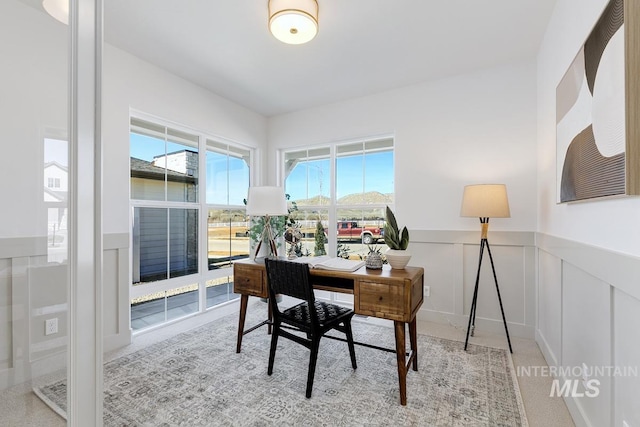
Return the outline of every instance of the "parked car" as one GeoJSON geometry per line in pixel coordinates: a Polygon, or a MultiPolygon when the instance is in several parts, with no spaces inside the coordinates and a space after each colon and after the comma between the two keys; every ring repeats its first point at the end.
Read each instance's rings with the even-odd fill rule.
{"type": "Polygon", "coordinates": [[[363,244],[372,244],[383,238],[383,228],[377,227],[360,227],[356,221],[338,221],[337,226],[337,235],[338,241],[343,240],[361,240],[363,244]]]}

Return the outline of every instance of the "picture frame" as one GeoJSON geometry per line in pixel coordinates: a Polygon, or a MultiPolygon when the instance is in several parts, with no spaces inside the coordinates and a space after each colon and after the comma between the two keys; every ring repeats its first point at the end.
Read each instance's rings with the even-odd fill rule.
{"type": "Polygon", "coordinates": [[[636,0],[610,0],[562,78],[556,88],[556,151],[557,203],[563,203],[626,195],[640,195],[640,80],[640,29],[638,25],[640,14],[640,2],[636,0]]]}

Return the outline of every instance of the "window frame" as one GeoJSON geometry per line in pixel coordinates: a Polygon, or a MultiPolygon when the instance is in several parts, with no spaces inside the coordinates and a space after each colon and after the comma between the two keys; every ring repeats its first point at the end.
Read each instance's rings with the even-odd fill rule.
{"type": "MultiPolygon", "coordinates": [[[[132,199],[131,175],[128,180],[129,190],[128,196],[130,213],[129,217],[130,251],[129,258],[131,265],[129,276],[129,307],[133,299],[151,294],[165,292],[178,288],[198,284],[198,310],[186,317],[207,311],[233,302],[234,300],[227,301],[211,307],[206,308],[206,281],[227,277],[233,278],[233,267],[208,271],[207,220],[209,208],[235,209],[246,208],[244,206],[208,204],[206,200],[206,155],[208,147],[207,140],[213,141],[231,146],[249,152],[249,186],[254,181],[256,154],[257,148],[208,132],[201,131],[155,116],[135,110],[130,110],[129,117],[129,138],[133,132],[131,121],[137,119],[198,137],[198,142],[194,146],[198,151],[198,165],[197,198],[196,202],[175,201],[169,200],[165,192],[165,200],[132,199]],[[134,285],[133,280],[134,233],[133,232],[135,208],[196,209],[198,213],[197,227],[198,269],[197,273],[134,285]]],[[[158,326],[167,324],[179,319],[166,319],[165,321],[146,328],[135,330],[133,334],[158,326]]],[[[129,159],[131,156],[131,143],[129,139],[129,159]]],[[[131,170],[129,165],[129,175],[131,170]]]]}
{"type": "MultiPolygon", "coordinates": [[[[286,167],[285,165],[287,153],[306,151],[306,152],[329,148],[330,177],[329,182],[330,189],[329,192],[330,204],[317,207],[328,210],[328,214],[329,230],[334,230],[338,221],[337,214],[338,210],[355,209],[374,209],[385,208],[387,204],[353,204],[337,205],[337,171],[338,147],[363,143],[364,144],[376,141],[390,140],[393,153],[394,196],[393,203],[387,205],[393,210],[395,210],[396,192],[395,184],[396,168],[396,158],[395,151],[396,147],[395,134],[388,133],[332,142],[288,147],[279,149],[277,153],[277,173],[279,185],[286,189],[286,167]]],[[[328,233],[328,254],[335,254],[337,251],[337,233],[328,233]]],[[[298,205],[298,210],[308,210],[308,207],[298,205]]]]}

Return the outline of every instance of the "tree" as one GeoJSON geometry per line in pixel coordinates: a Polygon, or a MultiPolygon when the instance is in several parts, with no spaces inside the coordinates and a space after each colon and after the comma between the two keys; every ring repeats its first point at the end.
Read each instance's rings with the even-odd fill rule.
{"type": "Polygon", "coordinates": [[[325,244],[325,237],[324,228],[321,221],[317,221],[315,235],[315,240],[314,255],[317,256],[326,255],[325,244]]]}

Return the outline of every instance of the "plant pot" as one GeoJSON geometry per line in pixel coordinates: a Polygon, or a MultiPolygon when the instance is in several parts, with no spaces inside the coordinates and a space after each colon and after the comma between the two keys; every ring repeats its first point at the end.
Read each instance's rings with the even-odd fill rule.
{"type": "Polygon", "coordinates": [[[382,257],[381,257],[380,253],[374,252],[372,252],[367,256],[366,261],[366,268],[369,269],[375,269],[377,270],[382,269],[383,263],[382,257]]]}
{"type": "Polygon", "coordinates": [[[386,258],[388,262],[392,269],[404,269],[408,263],[411,258],[411,254],[406,250],[402,250],[388,249],[385,253],[386,258]]]}

